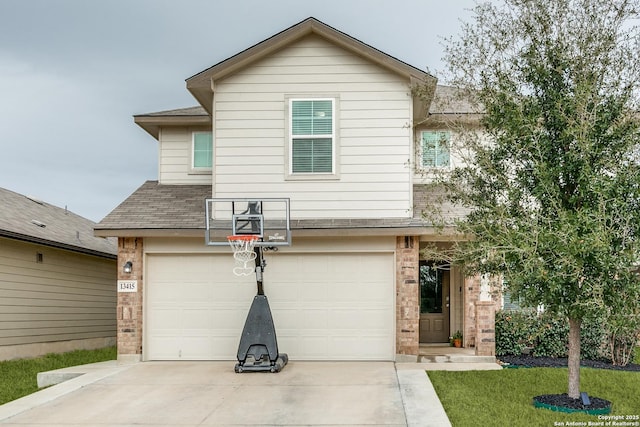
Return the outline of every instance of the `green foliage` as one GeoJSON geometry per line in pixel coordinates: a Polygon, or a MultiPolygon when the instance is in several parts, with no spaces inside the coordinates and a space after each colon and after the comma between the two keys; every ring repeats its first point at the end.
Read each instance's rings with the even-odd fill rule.
{"type": "Polygon", "coordinates": [[[603,360],[612,361],[610,355],[607,351],[606,343],[607,341],[607,326],[604,318],[600,317],[585,319],[581,329],[581,354],[583,359],[596,360],[603,360]]]}
{"type": "MultiPolygon", "coordinates": [[[[559,394],[566,391],[567,368],[531,368],[529,369],[506,369],[499,371],[431,371],[427,373],[453,426],[459,427],[474,426],[508,426],[521,427],[552,426],[560,420],[564,422],[593,422],[597,421],[593,416],[582,414],[567,414],[536,408],[531,404],[533,396],[544,394],[559,394]]],[[[581,368],[583,390],[590,395],[613,401],[612,415],[623,415],[636,414],[640,405],[640,393],[634,392],[638,387],[639,373],[581,368]]]]}
{"type": "Polygon", "coordinates": [[[625,365],[634,359],[634,353],[640,337],[640,292],[637,288],[628,287],[619,289],[617,297],[607,306],[607,320],[608,350],[613,363],[619,365],[625,365]]]}
{"type": "MultiPolygon", "coordinates": [[[[525,348],[530,348],[532,356],[541,357],[567,357],[568,349],[568,324],[566,319],[560,316],[547,313],[539,315],[534,311],[498,311],[496,315],[496,356],[513,355],[520,355],[525,348]]],[[[581,350],[582,359],[612,361],[606,347],[607,337],[607,326],[602,318],[585,319],[582,325],[581,342],[581,350]]]]}
{"type": "Polygon", "coordinates": [[[95,350],[81,350],[58,354],[48,354],[42,357],[30,359],[23,359],[4,361],[0,361],[0,401],[0,405],[27,395],[37,391],[37,373],[68,367],[116,359],[117,355],[116,346],[95,350]]]}
{"type": "Polygon", "coordinates": [[[503,273],[513,294],[532,306],[543,304],[548,311],[578,319],[597,313],[614,301],[620,306],[619,289],[640,287],[640,279],[630,271],[640,252],[640,168],[635,158],[640,140],[640,123],[637,115],[640,61],[636,45],[640,31],[627,23],[638,15],[639,1],[560,0],[552,2],[524,2],[517,0],[504,0],[503,4],[488,1],[475,6],[475,23],[464,25],[460,40],[451,39],[446,47],[446,59],[451,73],[450,82],[482,112],[481,131],[464,129],[451,123],[459,131],[458,167],[440,177],[438,184],[444,187],[451,201],[469,210],[469,214],[456,224],[461,233],[475,237],[455,244],[450,258],[464,265],[468,273],[503,273]]]}
{"type": "Polygon", "coordinates": [[[526,347],[532,347],[534,340],[534,327],[533,327],[535,315],[527,311],[516,311],[512,312],[504,311],[497,311],[495,318],[495,330],[496,356],[513,355],[520,355],[526,347]]]}
{"type": "MultiPolygon", "coordinates": [[[[477,3],[473,22],[464,25],[459,39],[450,39],[445,49],[451,85],[478,109],[481,129],[464,129],[457,123],[450,124],[457,132],[459,166],[441,176],[437,184],[445,189],[449,200],[470,212],[456,224],[460,234],[474,238],[456,241],[448,258],[464,266],[467,273],[503,274],[512,295],[533,307],[543,304],[546,311],[571,319],[574,329],[585,318],[605,315],[604,311],[623,312],[632,300],[619,297],[623,294],[640,295],[640,279],[631,269],[640,257],[640,167],[637,154],[640,143],[640,122],[637,112],[640,105],[640,57],[637,53],[640,30],[633,22],[639,16],[640,0],[571,0],[539,1],[507,0],[477,3]]],[[[571,351],[569,395],[578,396],[577,351],[571,351]]],[[[560,347],[548,347],[543,352],[557,353],[560,347]]],[[[576,333],[570,349],[577,350],[576,333]]],[[[555,333],[550,337],[557,344],[555,333]]]]}
{"type": "Polygon", "coordinates": [[[568,345],[567,339],[569,330],[568,320],[546,313],[538,317],[537,321],[537,325],[535,346],[533,352],[533,356],[560,357],[567,357],[568,345]]]}

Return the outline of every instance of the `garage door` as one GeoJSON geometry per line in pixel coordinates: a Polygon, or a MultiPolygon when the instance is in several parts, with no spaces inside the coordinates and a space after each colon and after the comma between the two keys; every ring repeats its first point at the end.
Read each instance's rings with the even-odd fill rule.
{"type": "MultiPolygon", "coordinates": [[[[268,265],[264,275],[265,290],[272,309],[280,351],[287,353],[292,360],[394,360],[394,259],[392,253],[354,253],[310,254],[269,253],[267,257],[268,265]]],[[[249,307],[256,290],[254,276],[238,278],[232,274],[233,260],[229,254],[221,255],[147,255],[147,268],[145,354],[146,360],[235,360],[239,339],[249,307]]]]}

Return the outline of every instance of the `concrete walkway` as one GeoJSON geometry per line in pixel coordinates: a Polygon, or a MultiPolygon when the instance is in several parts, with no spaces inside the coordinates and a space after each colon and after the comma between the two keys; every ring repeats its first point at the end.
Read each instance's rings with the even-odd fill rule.
{"type": "MultiPolygon", "coordinates": [[[[43,384],[69,378],[63,382],[0,407],[0,426],[30,426],[97,425],[104,426],[147,425],[162,426],[177,425],[188,426],[211,425],[319,425],[450,426],[449,420],[424,370],[447,364],[449,369],[461,368],[454,363],[431,364],[380,362],[291,362],[278,374],[255,373],[237,374],[233,373],[233,362],[147,362],[130,365],[118,365],[115,361],[55,371],[39,376],[43,384]]],[[[467,364],[464,369],[476,365],[476,369],[499,368],[496,364],[467,364]]]]}

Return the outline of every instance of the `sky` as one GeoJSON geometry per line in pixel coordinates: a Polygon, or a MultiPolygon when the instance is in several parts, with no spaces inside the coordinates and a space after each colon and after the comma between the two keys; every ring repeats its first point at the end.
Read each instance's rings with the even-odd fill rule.
{"type": "Polygon", "coordinates": [[[0,187],[44,201],[98,222],[146,181],[157,179],[158,142],[133,122],[133,115],[198,105],[185,87],[187,78],[309,17],[313,17],[392,56],[437,76],[444,67],[442,62],[444,38],[459,35],[462,21],[469,21],[474,0],[325,0],[318,2],[294,0],[0,0],[0,187]]]}

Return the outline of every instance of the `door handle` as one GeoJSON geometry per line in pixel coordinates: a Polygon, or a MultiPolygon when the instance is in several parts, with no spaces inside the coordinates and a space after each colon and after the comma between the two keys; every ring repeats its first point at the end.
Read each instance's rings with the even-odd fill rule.
{"type": "Polygon", "coordinates": [[[448,307],[450,306],[447,302],[446,307],[446,308],[450,308],[448,307]]]}

